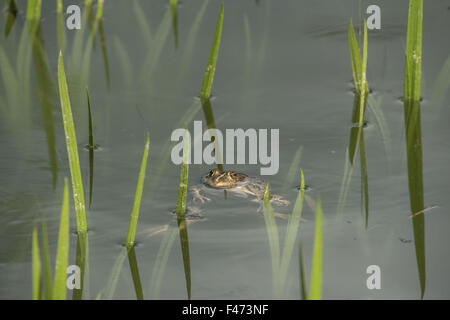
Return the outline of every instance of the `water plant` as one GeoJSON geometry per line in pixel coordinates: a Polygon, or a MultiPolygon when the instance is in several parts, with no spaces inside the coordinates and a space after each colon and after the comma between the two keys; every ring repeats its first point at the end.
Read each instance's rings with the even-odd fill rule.
{"type": "Polygon", "coordinates": [[[45,290],[45,299],[62,300],[66,300],[66,294],[67,272],[69,252],[69,187],[67,177],[64,181],[63,200],[61,210],[59,232],[56,257],[55,262],[55,270],[53,284],[51,278],[50,256],[48,251],[47,234],[47,230],[45,222],[42,225],[42,230],[44,269],[44,282],[41,281],[41,272],[42,266],[39,247],[38,230],[35,225],[32,236],[32,272],[33,292],[32,296],[34,300],[41,300],[43,297],[43,290],[45,290]]]}
{"type": "Polygon", "coordinates": [[[209,58],[204,77],[202,85],[200,92],[200,99],[209,99],[211,95],[211,90],[213,82],[219,51],[222,31],[224,11],[224,3],[222,3],[220,11],[219,19],[218,20],[215,34],[209,58]]]}
{"type": "Polygon", "coordinates": [[[6,9],[8,13],[5,25],[5,32],[4,34],[7,38],[13,26],[16,19],[18,13],[18,9],[14,0],[8,0],[6,9]]]}
{"type": "Polygon", "coordinates": [[[320,300],[322,291],[322,267],[323,247],[322,224],[322,209],[320,196],[317,201],[316,220],[315,235],[314,244],[312,265],[310,285],[309,298],[311,300],[320,300]]]}
{"type": "Polygon", "coordinates": [[[191,299],[191,280],[190,261],[189,246],[187,225],[185,216],[186,210],[187,191],[188,185],[188,179],[190,151],[190,141],[185,136],[184,142],[183,157],[183,161],[181,167],[179,187],[177,201],[177,205],[175,211],[177,218],[178,229],[180,238],[180,243],[182,251],[187,293],[188,299],[191,299]]]}
{"type": "Polygon", "coordinates": [[[351,129],[349,145],[347,150],[347,154],[350,164],[350,169],[345,161],[345,170],[338,202],[338,215],[340,215],[345,205],[346,199],[348,192],[354,164],[358,149],[360,150],[362,186],[362,201],[364,202],[365,220],[365,226],[368,227],[369,209],[369,201],[368,180],[365,145],[363,128],[364,124],[364,117],[367,101],[369,91],[366,77],[367,61],[367,28],[366,21],[364,21],[364,33],[362,53],[362,58],[354,30],[352,20],[350,20],[348,27],[348,41],[353,78],[355,89],[355,95],[352,114],[352,121],[354,125],[351,129]]]}
{"type": "Polygon", "coordinates": [[[313,256],[310,279],[310,289],[309,294],[307,293],[306,272],[304,261],[302,243],[299,244],[299,267],[300,277],[299,275],[300,283],[300,295],[303,300],[309,299],[310,300],[319,300],[322,298],[323,264],[322,260],[323,258],[323,245],[322,222],[322,208],[320,196],[317,201],[316,212],[316,218],[315,235],[313,251],[313,256]]]}
{"type": "Polygon", "coordinates": [[[84,192],[83,188],[81,172],[78,151],[78,147],[72,113],[70,99],[67,84],[62,52],[60,51],[58,63],[58,80],[60,100],[65,134],[67,151],[70,169],[73,193],[77,223],[77,229],[79,233],[87,231],[87,224],[85,210],[84,192]]]}
{"type": "Polygon", "coordinates": [[[95,147],[93,133],[93,125],[91,107],[90,98],[88,88],[86,88],[87,100],[88,112],[88,116],[89,140],[88,144],[89,154],[89,207],[91,207],[92,201],[93,184],[94,170],[94,151],[95,147]]]}
{"type": "Polygon", "coordinates": [[[303,172],[300,168],[300,178],[301,182],[299,190],[292,213],[288,220],[283,248],[280,247],[280,239],[277,225],[275,219],[275,215],[270,205],[269,185],[267,184],[264,195],[264,217],[268,239],[271,257],[274,295],[277,299],[284,296],[286,288],[285,287],[288,272],[291,261],[293,251],[297,236],[302,213],[303,205],[305,197],[305,182],[303,172]]]}
{"type": "MultiPolygon", "coordinates": [[[[408,181],[411,212],[414,213],[424,210],[423,168],[422,147],[421,119],[420,104],[421,92],[420,94],[421,85],[422,37],[423,0],[410,0],[409,7],[407,37],[405,60],[404,105],[404,113],[408,171],[408,181]]],[[[414,242],[419,275],[421,298],[424,296],[426,284],[425,237],[425,219],[423,213],[412,217],[414,238],[414,242]]]]}
{"type": "Polygon", "coordinates": [[[44,46],[41,26],[40,22],[42,2],[41,0],[29,0],[27,8],[26,21],[33,59],[39,92],[39,97],[43,121],[43,127],[46,134],[48,152],[50,165],[52,176],[53,187],[56,188],[58,167],[56,152],[54,127],[52,110],[53,106],[51,99],[53,95],[52,84],[48,68],[47,58],[44,46]]]}
{"type": "MultiPolygon", "coordinates": [[[[222,3],[218,20],[215,34],[211,49],[209,58],[203,79],[202,86],[200,92],[200,98],[204,115],[207,122],[208,129],[215,129],[216,127],[211,103],[210,98],[218,56],[220,47],[224,13],[224,3],[222,3]]],[[[222,159],[222,155],[220,153],[221,147],[216,144],[218,143],[214,138],[215,146],[215,155],[216,159],[222,159]]],[[[218,163],[218,169],[223,171],[223,165],[220,163],[218,163]]]]}
{"type": "Polygon", "coordinates": [[[126,240],[126,247],[132,247],[134,246],[136,231],[141,203],[146,171],[148,155],[149,151],[149,134],[148,134],[142,159],[141,166],[139,173],[138,181],[132,210],[130,219],[128,232],[126,240]]]}
{"type": "Polygon", "coordinates": [[[54,278],[52,295],[52,299],[57,300],[66,300],[66,291],[67,271],[69,251],[69,190],[67,178],[66,177],[64,185],[63,201],[61,213],[58,244],[56,257],[54,278]]]}
{"type": "Polygon", "coordinates": [[[178,9],[177,11],[178,5],[178,0],[169,0],[169,3],[171,11],[172,17],[173,31],[174,35],[175,47],[178,48],[178,9]]]}
{"type": "Polygon", "coordinates": [[[38,237],[38,230],[36,226],[33,228],[32,241],[32,300],[40,300],[41,285],[41,263],[39,250],[38,237]]]}

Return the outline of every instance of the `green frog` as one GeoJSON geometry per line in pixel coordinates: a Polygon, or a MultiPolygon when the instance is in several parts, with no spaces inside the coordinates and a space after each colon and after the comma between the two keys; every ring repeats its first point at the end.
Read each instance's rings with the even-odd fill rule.
{"type": "MultiPolygon", "coordinates": [[[[266,185],[263,181],[255,177],[250,177],[245,174],[233,171],[223,171],[216,169],[212,170],[201,178],[202,184],[191,187],[189,190],[191,200],[187,207],[187,214],[192,217],[202,217],[201,212],[203,211],[194,204],[202,203],[201,204],[211,201],[211,197],[215,194],[220,194],[220,190],[224,190],[228,193],[241,197],[249,199],[260,204],[258,211],[259,213],[262,209],[264,196],[266,185]]],[[[280,196],[272,194],[270,197],[270,202],[272,205],[283,206],[289,205],[289,201],[280,196]]]]}

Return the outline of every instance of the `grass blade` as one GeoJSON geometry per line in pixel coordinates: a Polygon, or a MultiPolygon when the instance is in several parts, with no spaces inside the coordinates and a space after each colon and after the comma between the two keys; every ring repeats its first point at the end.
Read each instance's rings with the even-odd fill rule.
{"type": "Polygon", "coordinates": [[[62,0],[57,0],[57,33],[59,49],[62,50],[63,50],[64,40],[64,24],[63,20],[64,16],[63,11],[63,5],[62,0]]]}
{"type": "MultiPolygon", "coordinates": [[[[422,39],[423,0],[410,0],[409,5],[408,28],[407,33],[406,56],[404,91],[404,112],[406,137],[409,191],[410,199],[410,204],[412,213],[422,211],[424,207],[423,166],[420,101],[421,79],[422,39]]],[[[426,267],[425,244],[425,224],[424,215],[418,215],[413,218],[413,223],[414,241],[420,282],[421,298],[425,297],[424,296],[426,285],[426,267]]]]}
{"type": "Polygon", "coordinates": [[[94,185],[94,152],[95,148],[94,141],[94,136],[92,123],[92,119],[91,100],[89,96],[89,91],[87,87],[86,90],[86,94],[88,103],[88,107],[89,129],[89,146],[88,144],[89,150],[89,208],[91,207],[92,201],[92,189],[94,185]]]}
{"type": "Polygon", "coordinates": [[[281,258],[280,271],[280,286],[282,290],[284,290],[285,284],[290,263],[295,244],[297,237],[299,226],[301,219],[304,200],[305,192],[305,186],[304,175],[302,169],[300,169],[301,176],[301,181],[300,188],[292,213],[289,218],[287,228],[283,250],[281,258]]]}
{"type": "Polygon", "coordinates": [[[287,174],[284,181],[284,186],[281,194],[285,194],[288,190],[290,188],[292,188],[296,174],[299,168],[302,150],[302,146],[300,146],[297,150],[292,161],[287,174]]]}
{"type": "Polygon", "coordinates": [[[277,299],[281,295],[279,284],[280,286],[279,276],[280,274],[279,270],[280,264],[280,251],[279,238],[277,226],[275,220],[274,214],[270,205],[269,184],[267,184],[264,195],[264,217],[268,238],[271,257],[272,267],[273,280],[274,294],[277,299]]]}
{"type": "MultiPolygon", "coordinates": [[[[179,188],[177,201],[177,205],[175,211],[177,217],[177,221],[180,239],[180,243],[182,251],[185,275],[187,294],[188,299],[191,300],[191,280],[190,261],[189,246],[187,225],[185,217],[186,209],[186,205],[188,186],[188,173],[189,169],[190,147],[190,140],[185,135],[184,139],[183,160],[181,168],[179,188]]],[[[188,132],[186,127],[186,129],[186,135],[188,132]]]]}
{"type": "Polygon", "coordinates": [[[88,107],[88,116],[89,138],[89,142],[88,146],[89,150],[89,208],[91,207],[92,199],[93,186],[94,166],[94,150],[95,148],[93,134],[92,114],[91,109],[90,98],[88,88],[86,88],[88,107]]]}
{"type": "MultiPolygon", "coordinates": [[[[117,257],[112,269],[107,285],[106,290],[106,299],[108,300],[112,300],[115,293],[116,287],[117,287],[118,279],[122,270],[123,264],[125,259],[127,255],[127,248],[124,247],[120,252],[118,257],[117,257]]],[[[101,292],[98,294],[100,295],[103,293],[101,292]]]]}
{"type": "Polygon", "coordinates": [[[142,300],[144,299],[142,287],[140,279],[138,266],[134,247],[130,247],[128,250],[128,256],[131,273],[136,294],[137,300],[142,300]]]}
{"type": "Polygon", "coordinates": [[[178,15],[177,10],[178,4],[178,0],[169,0],[172,16],[173,29],[174,35],[175,47],[178,48],[178,15]]]}
{"type": "MultiPolygon", "coordinates": [[[[72,300],[81,300],[83,296],[83,291],[85,287],[85,276],[88,272],[88,233],[84,232],[77,234],[76,260],[76,264],[80,269],[80,288],[78,289],[74,288],[73,291],[72,300]]],[[[88,276],[86,282],[88,285],[88,276]]],[[[89,289],[86,285],[87,289],[87,294],[89,289]]]]}
{"type": "Polygon", "coordinates": [[[322,224],[322,208],[320,196],[317,201],[316,221],[315,236],[313,254],[313,258],[311,274],[310,289],[309,298],[307,299],[314,300],[321,300],[322,282],[322,265],[323,247],[322,224]]]}
{"type": "Polygon", "coordinates": [[[219,18],[217,24],[216,31],[207,66],[204,76],[203,82],[200,94],[201,99],[209,99],[211,94],[211,90],[213,82],[216,65],[220,46],[222,29],[223,22],[224,8],[224,3],[222,2],[219,18]]]}
{"type": "Polygon", "coordinates": [[[302,243],[300,243],[299,246],[299,268],[300,276],[299,274],[300,286],[301,300],[306,300],[308,299],[307,292],[307,286],[305,274],[306,272],[304,263],[303,250],[302,243]]]}
{"type": "Polygon", "coordinates": [[[28,0],[27,12],[26,19],[28,21],[34,20],[35,21],[39,21],[41,16],[42,0],[28,0]]]}
{"type": "Polygon", "coordinates": [[[367,166],[366,157],[365,142],[364,137],[364,133],[362,130],[361,132],[360,148],[361,170],[362,186],[363,190],[362,197],[364,201],[365,217],[365,228],[367,229],[368,225],[369,215],[369,200],[368,179],[367,166]]]}
{"type": "Polygon", "coordinates": [[[149,134],[147,134],[147,140],[145,146],[144,152],[139,173],[137,186],[134,201],[130,219],[129,227],[127,236],[126,241],[126,247],[133,247],[135,239],[136,229],[137,227],[140,208],[145,177],[149,150],[149,134]]]}
{"type": "Polygon", "coordinates": [[[406,55],[405,77],[404,88],[404,101],[409,100],[420,101],[421,75],[422,43],[422,32],[423,10],[423,0],[410,0],[409,4],[408,25],[407,32],[406,55]]]}
{"type": "Polygon", "coordinates": [[[52,282],[52,277],[51,262],[48,243],[47,228],[46,221],[42,222],[42,232],[43,254],[44,273],[45,293],[47,301],[52,299],[52,291],[53,287],[52,282]]]}
{"type": "Polygon", "coordinates": [[[70,168],[74,201],[77,220],[77,232],[87,232],[87,227],[85,208],[84,193],[82,181],[80,165],[75,130],[71,108],[71,106],[64,67],[62,52],[60,52],[58,64],[58,81],[60,97],[66,141],[67,150],[70,168]]]}
{"type": "Polygon", "coordinates": [[[18,12],[18,10],[14,0],[8,0],[8,5],[7,9],[8,15],[6,20],[5,29],[5,37],[9,37],[8,36],[13,26],[17,16],[18,12]]]}
{"type": "Polygon", "coordinates": [[[151,278],[151,297],[154,299],[158,299],[159,297],[160,290],[164,275],[169,255],[171,251],[174,242],[176,238],[177,230],[176,228],[169,228],[165,233],[160,245],[154,265],[151,278]]]}
{"type": "Polygon", "coordinates": [[[93,3],[93,0],[85,0],[85,7],[88,25],[90,33],[92,44],[93,42],[93,46],[95,46],[95,33],[94,16],[92,7],[93,3]]]}
{"type": "Polygon", "coordinates": [[[362,71],[361,60],[360,51],[354,30],[352,20],[350,20],[348,27],[348,40],[352,69],[353,77],[355,88],[358,91],[360,87],[361,79],[361,69],[362,71]]]}
{"type": "Polygon", "coordinates": [[[107,82],[107,87],[109,90],[110,86],[110,78],[109,63],[107,51],[106,40],[104,31],[102,18],[103,14],[103,8],[104,0],[98,0],[97,14],[96,18],[100,39],[101,47],[104,64],[106,80],[107,82]]]}
{"type": "Polygon", "coordinates": [[[53,111],[53,106],[51,98],[53,96],[52,83],[48,68],[47,57],[45,51],[42,30],[40,25],[41,9],[41,0],[31,0],[28,2],[27,13],[27,27],[29,34],[29,40],[32,47],[32,54],[39,91],[39,96],[43,121],[43,125],[46,135],[50,166],[53,179],[53,187],[56,188],[58,171],[58,167],[55,143],[55,136],[52,109],[53,111]]]}
{"type": "Polygon", "coordinates": [[[38,230],[36,226],[35,226],[33,230],[32,239],[32,291],[32,299],[35,300],[40,300],[40,291],[41,291],[40,287],[41,265],[39,249],[38,238],[38,230]]]}
{"type": "Polygon", "coordinates": [[[53,286],[52,299],[57,300],[66,300],[66,286],[67,272],[69,249],[69,192],[68,181],[66,177],[65,181],[60,223],[58,244],[57,251],[55,267],[54,283],[53,286]]]}

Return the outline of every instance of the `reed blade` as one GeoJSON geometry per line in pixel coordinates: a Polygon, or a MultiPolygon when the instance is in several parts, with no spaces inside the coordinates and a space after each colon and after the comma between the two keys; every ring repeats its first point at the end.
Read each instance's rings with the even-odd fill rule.
{"type": "Polygon", "coordinates": [[[408,23],[407,33],[406,52],[405,80],[404,85],[404,101],[409,100],[420,101],[421,75],[422,45],[422,34],[423,12],[423,0],[410,0],[409,4],[408,23]]]}
{"type": "Polygon", "coordinates": [[[224,3],[222,2],[219,18],[217,23],[216,30],[211,50],[210,55],[204,76],[203,83],[201,88],[200,95],[201,99],[209,99],[211,95],[211,91],[213,83],[216,66],[217,61],[219,52],[222,31],[224,11],[224,3]]]}
{"type": "Polygon", "coordinates": [[[300,223],[301,219],[303,206],[304,202],[305,192],[305,184],[304,175],[302,169],[300,169],[300,187],[297,198],[295,202],[294,207],[292,213],[289,218],[285,238],[281,259],[280,268],[280,287],[283,293],[284,292],[287,276],[292,257],[293,252],[296,241],[300,223]]]}
{"type": "MultiPolygon", "coordinates": [[[[408,180],[410,203],[411,212],[414,213],[424,210],[423,162],[422,140],[421,125],[420,102],[416,101],[405,101],[404,111],[405,115],[406,142],[407,154],[408,180]]],[[[425,219],[423,214],[413,216],[413,226],[414,240],[419,276],[421,295],[422,299],[424,295],[426,286],[426,266],[425,243],[425,219]]]]}
{"type": "Polygon", "coordinates": [[[87,98],[88,110],[88,118],[89,138],[89,142],[88,146],[89,152],[89,208],[91,207],[92,201],[93,186],[94,170],[94,150],[95,148],[93,134],[93,124],[91,106],[89,92],[87,87],[86,89],[87,98]]]}
{"type": "Polygon", "coordinates": [[[307,300],[308,298],[307,294],[307,290],[306,275],[305,277],[306,272],[305,268],[303,252],[303,247],[301,242],[300,241],[299,248],[299,275],[300,285],[299,283],[300,290],[300,294],[301,300],[307,300]]]}
{"type": "Polygon", "coordinates": [[[171,8],[172,19],[173,31],[174,35],[175,47],[178,48],[178,4],[178,0],[169,0],[170,10],[171,8]]]}
{"type": "MultiPolygon", "coordinates": [[[[185,277],[186,284],[187,296],[190,301],[191,297],[191,281],[190,258],[189,247],[188,232],[185,214],[186,212],[186,205],[188,186],[188,177],[190,153],[190,140],[185,135],[184,139],[183,160],[181,168],[178,196],[177,201],[177,205],[175,211],[177,217],[177,221],[181,248],[182,252],[185,277]]],[[[188,133],[187,128],[186,129],[185,133],[188,133]]]]}
{"type": "Polygon", "coordinates": [[[7,9],[6,9],[8,13],[5,26],[5,37],[8,37],[9,34],[12,29],[18,13],[18,9],[16,5],[14,0],[8,0],[7,9]]]}
{"type": "Polygon", "coordinates": [[[72,188],[76,214],[77,220],[77,232],[87,232],[87,226],[85,208],[84,193],[80,166],[76,136],[72,113],[71,106],[63,60],[62,52],[60,52],[58,63],[58,81],[60,98],[66,142],[69,163],[72,183],[72,188]]]}
{"type": "Polygon", "coordinates": [[[322,296],[322,265],[323,247],[322,224],[322,208],[320,196],[317,201],[316,218],[315,238],[314,242],[313,257],[312,267],[311,271],[310,290],[308,299],[313,300],[320,300],[322,296]]]}
{"type": "Polygon", "coordinates": [[[93,4],[93,0],[85,0],[85,7],[87,20],[90,33],[91,40],[94,47],[95,47],[95,37],[96,29],[94,21],[93,4]]]}
{"type": "Polygon", "coordinates": [[[99,33],[102,53],[104,65],[106,80],[108,90],[110,87],[110,78],[109,61],[108,57],[106,40],[103,25],[103,14],[104,0],[98,0],[97,13],[96,18],[96,22],[99,33]]]}
{"type": "Polygon", "coordinates": [[[280,277],[280,244],[278,231],[273,211],[270,205],[269,184],[266,185],[263,201],[264,199],[264,208],[263,212],[269,244],[270,253],[271,257],[272,269],[273,289],[275,298],[281,298],[280,277]]]}
{"type": "Polygon", "coordinates": [[[149,134],[147,134],[147,140],[145,146],[138,178],[134,201],[130,219],[128,232],[126,240],[126,247],[133,247],[135,242],[135,238],[137,226],[143,191],[146,172],[150,141],[149,134]]]}
{"type": "Polygon", "coordinates": [[[67,272],[69,253],[69,187],[67,178],[65,179],[64,188],[63,201],[62,205],[60,222],[58,244],[57,249],[54,280],[53,286],[52,299],[57,300],[66,300],[66,290],[67,272]]]}
{"type": "Polygon", "coordinates": [[[58,45],[60,50],[63,50],[64,46],[64,34],[65,36],[64,29],[64,20],[63,22],[64,17],[63,8],[63,4],[62,0],[57,0],[57,29],[58,45]]]}
{"type": "Polygon", "coordinates": [[[151,295],[152,299],[159,299],[160,290],[161,288],[168,259],[177,234],[178,233],[176,228],[169,228],[165,233],[160,245],[154,265],[151,278],[151,295]]]}
{"type": "Polygon", "coordinates": [[[58,172],[58,167],[55,142],[55,136],[53,118],[53,105],[51,99],[53,95],[52,83],[48,68],[47,57],[45,51],[40,21],[42,0],[30,0],[28,3],[26,20],[30,43],[32,48],[32,54],[39,91],[39,96],[43,121],[43,125],[46,136],[49,159],[52,176],[53,187],[56,188],[58,172]]]}
{"type": "MultiPolygon", "coordinates": [[[[422,43],[423,0],[410,0],[409,7],[406,52],[404,94],[404,112],[408,170],[408,179],[411,211],[412,213],[424,210],[423,170],[421,120],[420,104],[422,43]]],[[[413,218],[413,223],[414,241],[419,275],[421,298],[424,297],[426,285],[425,225],[424,215],[418,215],[413,218]]]]}
{"type": "Polygon", "coordinates": [[[130,247],[129,249],[128,247],[128,258],[132,277],[136,295],[138,301],[139,300],[143,300],[144,298],[141,282],[139,272],[138,265],[135,252],[135,248],[134,247],[130,247]]]}
{"type": "MultiPolygon", "coordinates": [[[[88,290],[85,290],[85,283],[88,283],[88,281],[85,281],[89,266],[88,265],[88,232],[82,232],[77,234],[76,260],[76,264],[80,269],[80,289],[74,288],[73,291],[72,300],[81,300],[83,297],[83,293],[84,291],[88,292],[88,290]]],[[[87,299],[89,298],[87,294],[87,299]]]]}
{"type": "Polygon", "coordinates": [[[42,235],[43,253],[44,275],[45,293],[45,297],[48,301],[52,299],[52,291],[53,287],[52,282],[52,278],[51,261],[48,242],[47,226],[45,221],[43,221],[42,224],[42,235]]]}
{"type": "Polygon", "coordinates": [[[32,237],[32,300],[40,300],[41,296],[40,295],[41,289],[40,285],[41,279],[41,265],[39,249],[38,236],[38,230],[36,225],[33,230],[32,237]]]}

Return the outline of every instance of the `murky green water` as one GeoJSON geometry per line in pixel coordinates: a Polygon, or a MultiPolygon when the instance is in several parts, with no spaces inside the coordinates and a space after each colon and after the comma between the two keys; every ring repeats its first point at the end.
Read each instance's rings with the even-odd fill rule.
{"type": "MultiPolygon", "coordinates": [[[[368,80],[375,107],[369,107],[366,117],[368,125],[364,132],[369,198],[369,220],[366,230],[359,155],[354,166],[342,212],[337,212],[352,124],[352,75],[347,39],[347,25],[351,17],[357,26],[360,1],[258,1],[226,1],[222,40],[213,88],[212,107],[217,128],[280,129],[280,165],[278,175],[263,177],[274,193],[281,194],[294,203],[300,171],[290,185],[286,184],[289,168],[298,149],[302,147],[300,165],[311,188],[306,194],[313,203],[320,194],[324,212],[323,299],[420,299],[420,289],[410,205],[403,103],[404,58],[408,7],[408,1],[376,1],[381,9],[381,30],[369,30],[368,80]],[[369,265],[378,265],[381,270],[381,290],[369,290],[366,285],[369,265]]],[[[184,1],[178,8],[178,44],[176,48],[168,1],[130,1],[106,0],[103,24],[110,76],[110,89],[107,84],[101,42],[98,37],[88,66],[82,59],[89,32],[84,20],[81,31],[67,31],[64,53],[79,148],[85,192],[88,200],[89,154],[83,147],[88,141],[88,117],[85,87],[89,85],[94,121],[94,140],[102,147],[95,152],[92,207],[88,210],[89,248],[89,283],[84,292],[84,298],[106,297],[108,281],[114,265],[123,250],[146,134],[150,132],[150,157],[137,233],[136,257],[145,298],[183,299],[187,297],[184,267],[176,221],[171,212],[176,206],[180,168],[170,163],[170,135],[174,129],[183,127],[183,117],[193,104],[196,112],[192,120],[206,121],[197,99],[213,38],[220,6],[220,1],[209,1],[203,16],[198,16],[204,1],[184,1]],[[159,251],[167,254],[159,292],[155,295],[155,270],[159,251]],[[139,7],[150,32],[143,29],[136,14],[139,7]]],[[[23,56],[18,55],[21,36],[25,26],[26,1],[17,1],[20,12],[8,37],[1,36],[0,45],[13,70],[14,78],[2,65],[0,97],[0,298],[31,299],[31,233],[34,225],[47,220],[52,261],[55,257],[64,176],[69,173],[57,84],[58,45],[54,2],[44,1],[41,25],[51,86],[46,87],[36,69],[36,61],[25,38],[23,56]],[[40,92],[47,97],[51,118],[44,116],[40,92]],[[53,131],[54,143],[48,141],[53,131]]],[[[264,217],[258,210],[258,204],[238,197],[219,195],[204,207],[206,218],[188,225],[192,299],[273,299],[272,264],[264,217]]],[[[450,102],[447,87],[439,94],[437,78],[450,54],[447,32],[450,26],[450,2],[438,0],[424,3],[423,66],[421,117],[423,161],[424,207],[434,207],[424,213],[426,283],[425,298],[449,299],[450,295],[449,203],[448,156],[450,150],[448,118],[450,102]]],[[[305,205],[288,277],[285,298],[300,298],[298,240],[302,241],[308,280],[311,263],[315,223],[313,205],[305,205]]],[[[125,258],[113,298],[136,299],[129,264],[125,258]]],[[[197,184],[212,165],[190,165],[189,184],[197,184]]],[[[71,209],[70,264],[74,264],[76,243],[74,205],[71,209]]],[[[226,168],[258,176],[260,165],[225,165],[226,168]]],[[[283,241],[287,220],[277,219],[278,231],[283,241]]],[[[363,0],[363,15],[369,3],[363,0]]],[[[281,211],[290,214],[292,205],[281,211]]]]}

